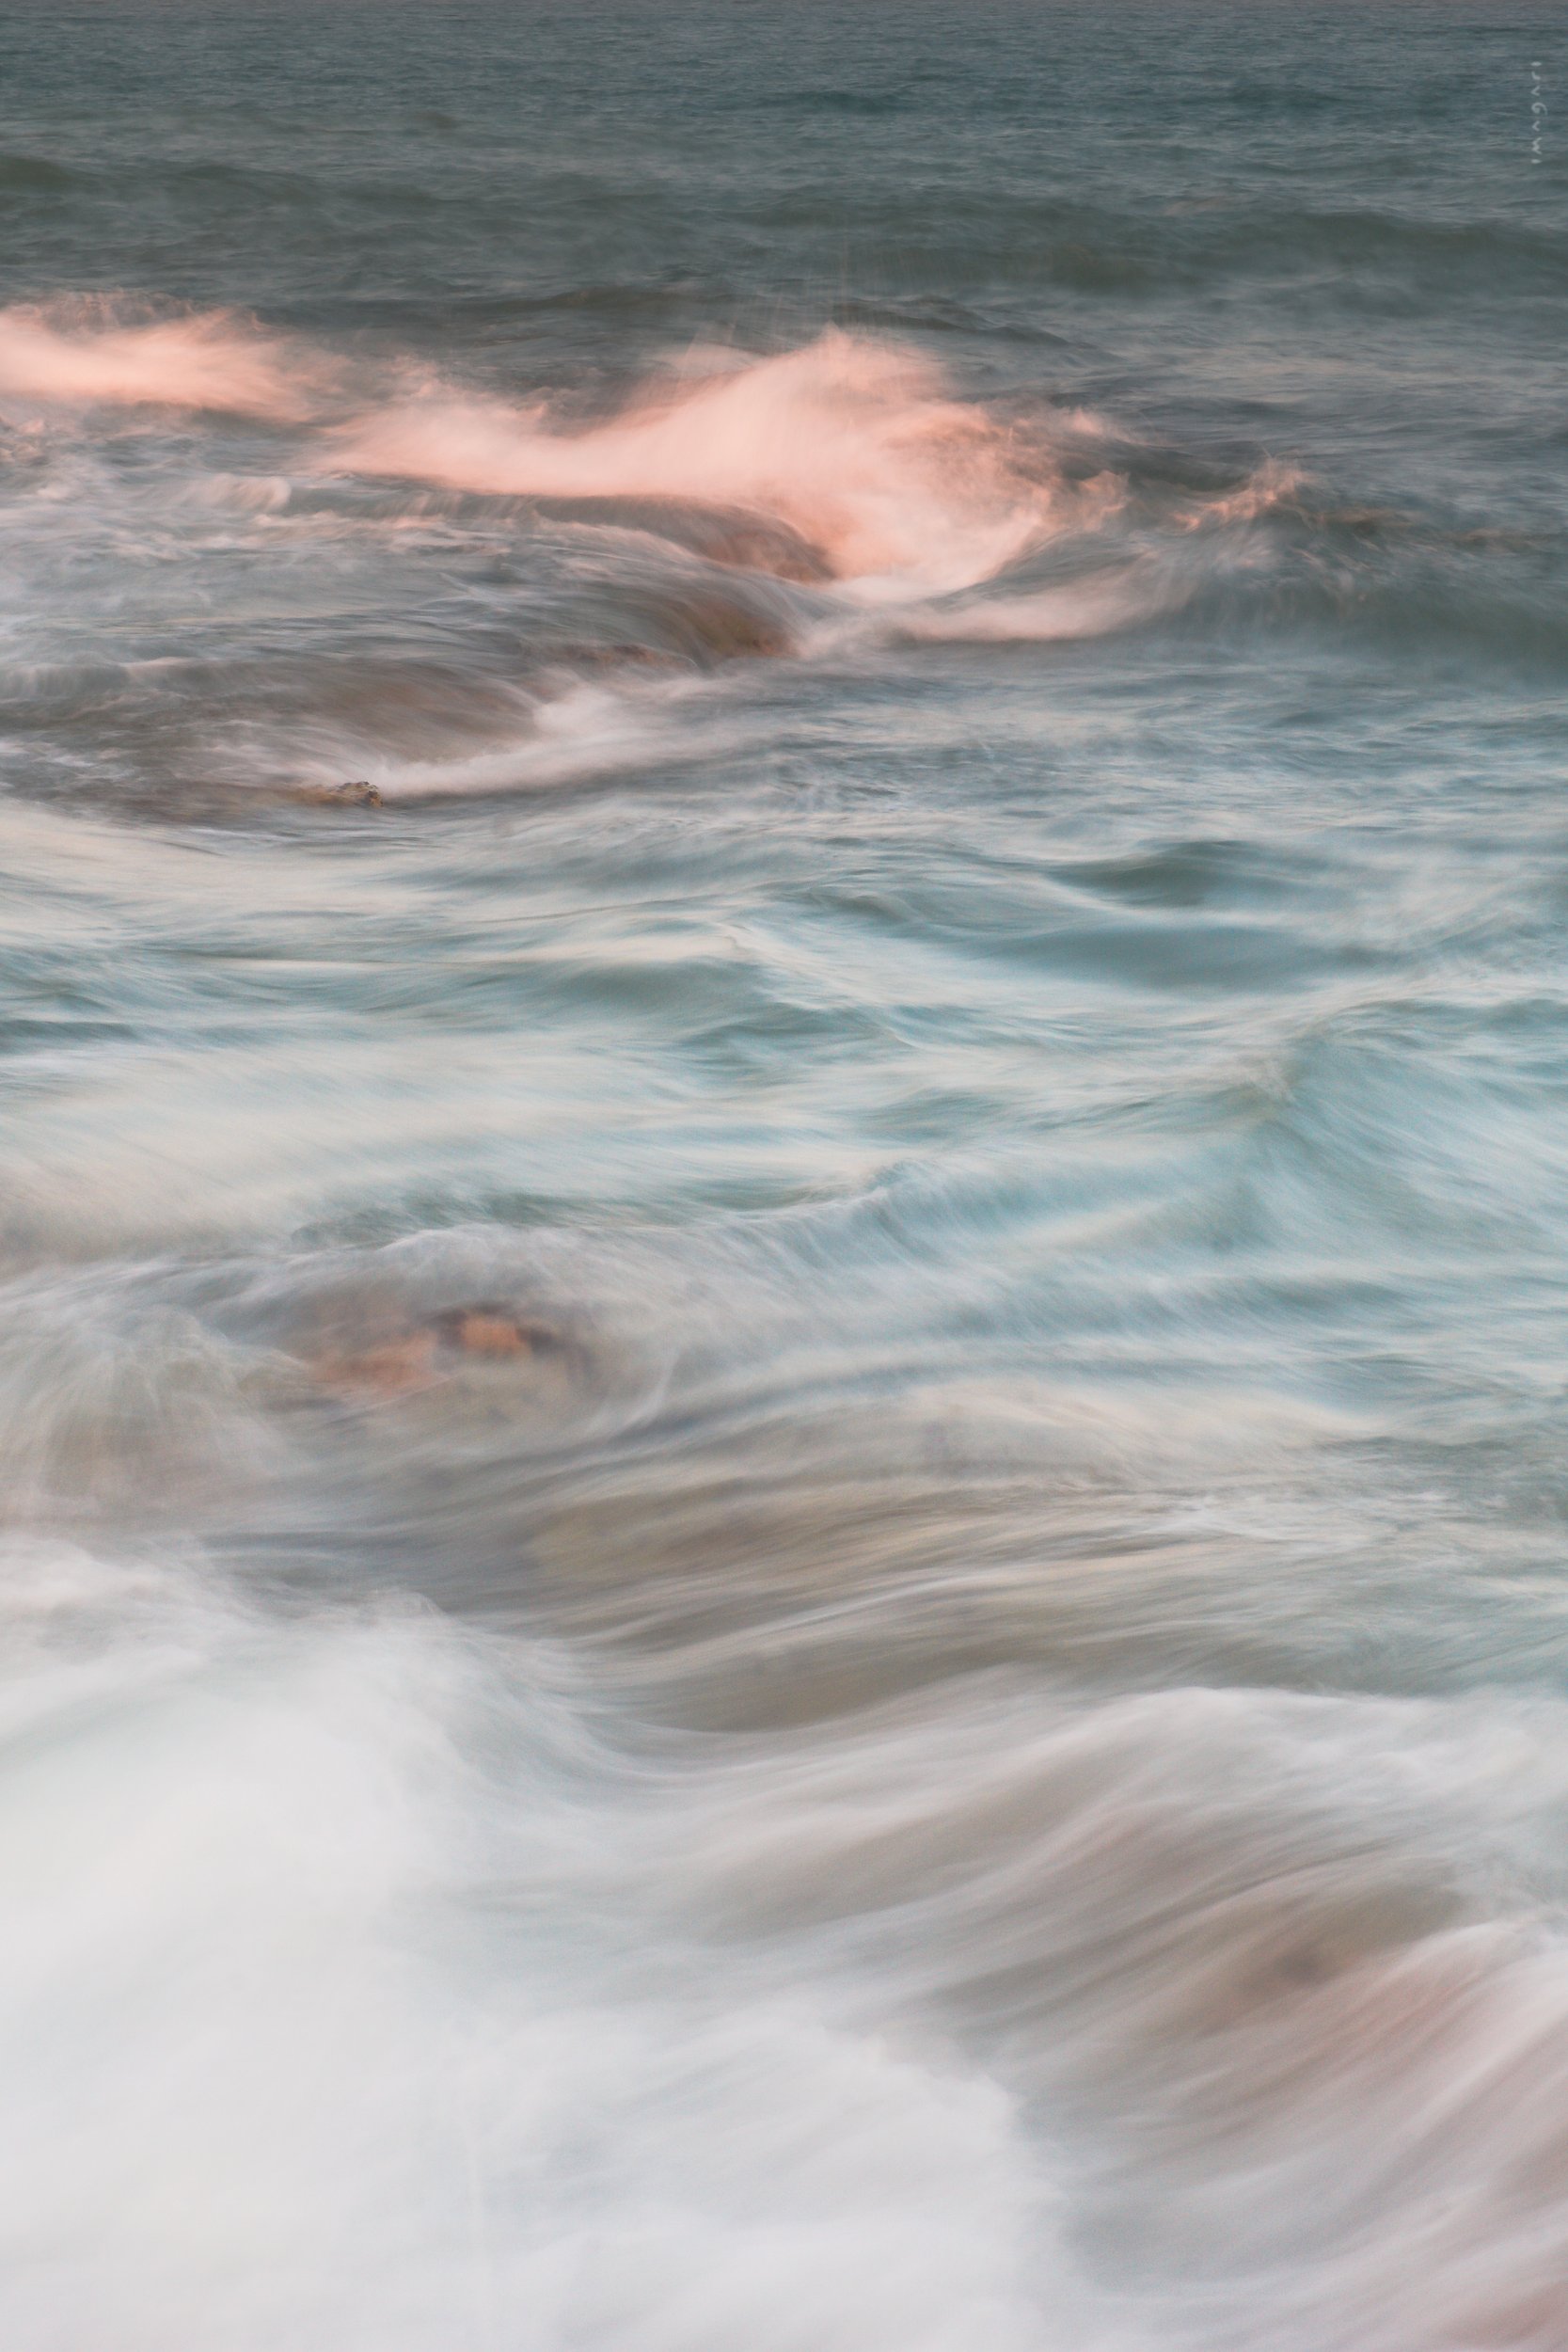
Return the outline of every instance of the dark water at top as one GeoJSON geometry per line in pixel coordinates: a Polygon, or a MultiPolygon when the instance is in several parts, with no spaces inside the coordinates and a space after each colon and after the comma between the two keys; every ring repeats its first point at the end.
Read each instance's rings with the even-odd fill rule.
{"type": "Polygon", "coordinates": [[[660,7],[0,9],[0,2317],[27,2352],[1560,2352],[1568,2339],[1568,812],[1563,796],[1568,132],[1557,12],[1536,8],[660,7]]]}

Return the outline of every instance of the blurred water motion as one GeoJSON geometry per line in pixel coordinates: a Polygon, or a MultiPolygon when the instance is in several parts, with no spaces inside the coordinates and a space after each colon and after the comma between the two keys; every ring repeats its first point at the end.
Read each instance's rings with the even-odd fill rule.
{"type": "Polygon", "coordinates": [[[0,2320],[30,2352],[1560,2352],[1568,2336],[1568,1719],[1561,1424],[1568,1218],[1561,157],[1529,167],[1531,11],[1143,9],[584,8],[3,10],[0,784],[0,2320]]]}

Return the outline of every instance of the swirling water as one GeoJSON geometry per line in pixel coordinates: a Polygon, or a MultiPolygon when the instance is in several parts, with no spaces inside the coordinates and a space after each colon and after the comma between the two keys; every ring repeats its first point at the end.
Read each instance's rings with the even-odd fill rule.
{"type": "Polygon", "coordinates": [[[600,5],[10,8],[0,24],[1,1456],[0,1884],[0,2315],[16,2352],[1473,2352],[1568,2343],[1568,1634],[1562,1410],[1568,1377],[1568,820],[1562,797],[1564,160],[1545,8],[600,5]]]}

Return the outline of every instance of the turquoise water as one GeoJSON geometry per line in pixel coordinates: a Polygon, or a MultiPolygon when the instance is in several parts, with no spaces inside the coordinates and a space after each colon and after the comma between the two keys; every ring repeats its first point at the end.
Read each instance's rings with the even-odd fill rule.
{"type": "Polygon", "coordinates": [[[0,14],[0,1609],[1,2315],[26,2352],[1560,2352],[1568,2336],[1567,824],[1563,803],[1565,166],[1556,14],[1541,8],[593,6],[15,9],[0,14]]]}

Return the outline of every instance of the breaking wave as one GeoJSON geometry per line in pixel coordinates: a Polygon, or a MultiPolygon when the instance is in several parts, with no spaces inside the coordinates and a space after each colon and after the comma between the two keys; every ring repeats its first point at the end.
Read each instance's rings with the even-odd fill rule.
{"type": "MultiPolygon", "coordinates": [[[[757,358],[728,352],[691,353],[679,368],[641,385],[614,413],[595,422],[572,421],[545,400],[520,405],[403,368],[382,393],[341,413],[341,363],[291,344],[228,312],[126,323],[108,306],[76,304],[0,311],[0,391],[41,403],[197,408],[325,428],[312,457],[317,468],[416,481],[485,494],[568,501],[658,501],[763,517],[795,538],[809,568],[855,584],[863,596],[942,592],[989,579],[1047,538],[1078,505],[1046,454],[979,404],[958,399],[935,365],[909,348],[832,330],[800,350],[757,358]]],[[[781,543],[766,552],[788,570],[792,552],[781,543]]]]}
{"type": "Polygon", "coordinates": [[[1061,478],[1028,474],[1014,437],[981,406],[956,399],[934,366],[908,350],[832,331],[800,350],[757,359],[714,354],[708,366],[645,388],[606,421],[568,430],[543,405],[518,408],[495,400],[454,399],[441,389],[356,421],[334,443],[341,462],[359,471],[413,477],[469,489],[552,498],[666,499],[761,512],[784,524],[819,553],[830,572],[869,595],[957,589],[994,575],[1049,535],[1063,511],[1061,478]]]}
{"type": "Polygon", "coordinates": [[[0,394],[50,404],[175,406],[294,423],[311,415],[326,386],[326,364],[227,311],[127,321],[109,303],[78,300],[44,306],[15,306],[0,311],[0,394]]]}

